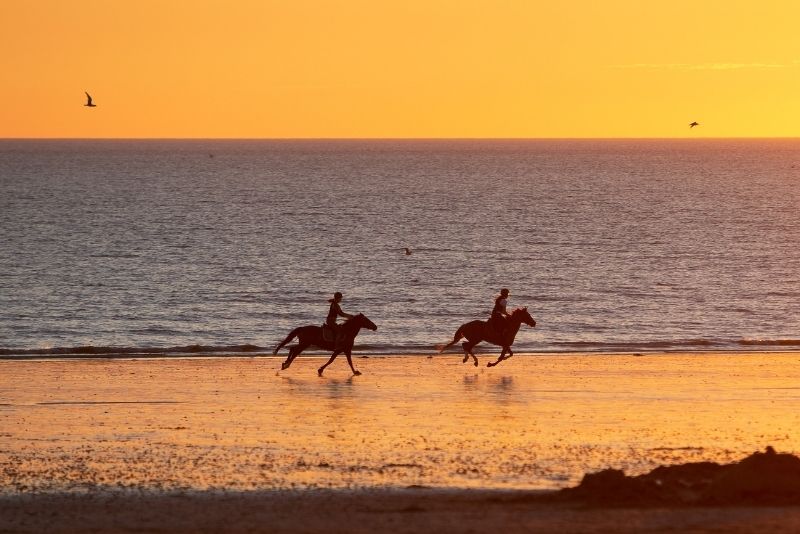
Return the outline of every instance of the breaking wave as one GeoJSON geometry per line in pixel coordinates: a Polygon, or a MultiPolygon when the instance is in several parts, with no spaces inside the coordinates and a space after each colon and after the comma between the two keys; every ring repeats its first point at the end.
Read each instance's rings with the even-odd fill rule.
{"type": "MultiPolygon", "coordinates": [[[[517,353],[565,353],[584,352],[593,353],[666,352],[684,350],[711,351],[738,350],[744,347],[758,347],[762,349],[800,350],[800,339],[739,339],[735,340],[711,339],[688,339],[682,340],[632,342],[551,341],[547,343],[520,343],[513,346],[517,353]]],[[[100,358],[223,356],[271,356],[274,346],[262,346],[250,344],[218,345],[191,344],[182,346],[158,347],[84,346],[36,348],[0,348],[0,359],[26,358],[100,358]]],[[[434,344],[355,344],[354,355],[433,355],[438,353],[434,344]]],[[[483,344],[476,347],[476,352],[491,352],[499,350],[496,346],[483,344]]],[[[324,350],[314,348],[306,350],[304,354],[326,354],[324,350]]],[[[443,355],[460,353],[460,347],[455,346],[443,355]]],[[[278,355],[285,356],[286,348],[278,355]]]]}

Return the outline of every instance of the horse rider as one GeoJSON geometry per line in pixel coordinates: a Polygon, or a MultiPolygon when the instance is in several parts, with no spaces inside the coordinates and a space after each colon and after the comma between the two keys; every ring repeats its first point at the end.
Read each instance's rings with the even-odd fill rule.
{"type": "Polygon", "coordinates": [[[495,299],[494,307],[492,311],[491,316],[488,323],[493,330],[502,337],[506,326],[506,320],[510,315],[507,311],[507,302],[509,294],[509,290],[507,288],[503,288],[495,299]]]}
{"type": "Polygon", "coordinates": [[[329,299],[330,305],[325,325],[330,328],[334,339],[334,347],[337,348],[341,341],[341,330],[336,321],[337,317],[341,316],[349,319],[353,316],[342,311],[340,304],[343,297],[342,293],[337,291],[332,299],[329,299]]]}

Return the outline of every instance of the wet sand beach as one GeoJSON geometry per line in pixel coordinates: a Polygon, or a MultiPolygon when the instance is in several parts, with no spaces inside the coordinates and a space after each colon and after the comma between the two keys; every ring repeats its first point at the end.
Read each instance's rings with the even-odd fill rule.
{"type": "Polygon", "coordinates": [[[101,517],[122,521],[111,530],[137,530],[136,518],[150,517],[144,531],[194,530],[201,524],[251,531],[267,519],[282,531],[329,530],[334,519],[344,532],[367,527],[414,531],[435,530],[488,530],[488,521],[501,520],[505,530],[545,529],[566,520],[578,532],[624,517],[623,525],[663,529],[681,519],[682,530],[723,525],[797,525],[795,508],[737,508],[735,512],[696,509],[667,512],[604,510],[531,502],[531,490],[550,490],[577,485],[584,474],[612,467],[636,475],[660,466],[699,461],[734,462],[770,444],[783,453],[799,451],[800,353],[783,353],[719,353],[518,355],[494,368],[461,363],[459,354],[354,358],[363,376],[352,377],[343,359],[334,363],[323,378],[315,376],[322,358],[300,356],[289,370],[278,372],[282,359],[269,357],[204,358],[0,360],[0,466],[4,530],[34,531],[44,525],[69,531],[95,524],[80,516],[81,509],[97,520],[94,530],[110,530],[101,517]],[[235,522],[224,519],[238,505],[235,522]]]}

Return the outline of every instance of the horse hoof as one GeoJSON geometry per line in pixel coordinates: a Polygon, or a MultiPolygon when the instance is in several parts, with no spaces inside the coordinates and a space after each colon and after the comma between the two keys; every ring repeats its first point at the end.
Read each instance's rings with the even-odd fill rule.
{"type": "Polygon", "coordinates": [[[284,370],[288,368],[289,366],[290,365],[285,362],[281,364],[281,370],[284,370]]]}
{"type": "Polygon", "coordinates": [[[354,371],[353,375],[356,376],[360,376],[362,373],[359,371],[354,371]]]}
{"type": "Polygon", "coordinates": [[[492,367],[497,364],[495,363],[489,362],[488,364],[487,362],[487,367],[492,367]]]}
{"type": "Polygon", "coordinates": [[[469,358],[468,356],[465,356],[462,361],[462,363],[467,363],[467,362],[469,358]]]}
{"type": "Polygon", "coordinates": [[[319,369],[318,372],[318,376],[321,377],[323,376],[323,369],[319,369]]]}
{"type": "Polygon", "coordinates": [[[475,359],[474,366],[476,367],[480,366],[479,365],[478,361],[476,360],[475,359]]]}

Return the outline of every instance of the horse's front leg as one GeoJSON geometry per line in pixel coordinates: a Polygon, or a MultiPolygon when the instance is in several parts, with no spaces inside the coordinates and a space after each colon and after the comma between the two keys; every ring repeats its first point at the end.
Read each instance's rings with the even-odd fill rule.
{"type": "Polygon", "coordinates": [[[500,355],[496,361],[487,363],[487,367],[491,367],[495,366],[505,359],[506,347],[502,347],[502,350],[500,355]]]}
{"type": "Polygon", "coordinates": [[[330,358],[323,366],[318,369],[318,376],[322,377],[325,369],[326,368],[333,362],[341,351],[342,350],[335,350],[332,354],[330,358]]]}
{"type": "Polygon", "coordinates": [[[361,372],[356,370],[354,367],[352,360],[351,353],[351,349],[350,351],[349,349],[345,351],[345,356],[346,354],[347,361],[352,371],[354,376],[360,376],[361,372]]]}
{"type": "Polygon", "coordinates": [[[513,356],[513,352],[511,350],[510,346],[504,346],[500,356],[496,363],[506,360],[512,357],[513,356]]]}

